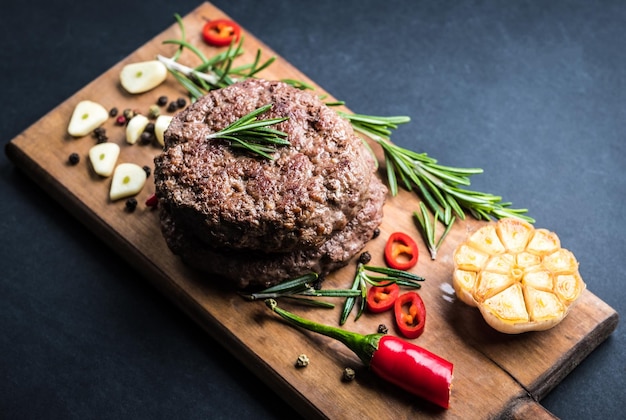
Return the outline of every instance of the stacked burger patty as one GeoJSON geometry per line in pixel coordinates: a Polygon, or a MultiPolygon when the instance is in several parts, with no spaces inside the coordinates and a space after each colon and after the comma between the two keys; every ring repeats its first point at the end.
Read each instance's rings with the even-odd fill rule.
{"type": "Polygon", "coordinates": [[[250,286],[268,286],[312,271],[324,275],[344,265],[362,249],[380,223],[387,189],[376,176],[374,159],[349,124],[312,93],[300,90],[281,82],[249,79],[206,95],[175,116],[165,134],[165,149],[155,160],[154,174],[163,235],[170,249],[191,266],[226,279],[239,288],[250,286]],[[224,140],[206,139],[209,134],[217,132],[243,116],[268,103],[273,106],[258,118],[289,118],[273,127],[286,133],[290,146],[280,146],[269,160],[231,147],[224,140]]]}

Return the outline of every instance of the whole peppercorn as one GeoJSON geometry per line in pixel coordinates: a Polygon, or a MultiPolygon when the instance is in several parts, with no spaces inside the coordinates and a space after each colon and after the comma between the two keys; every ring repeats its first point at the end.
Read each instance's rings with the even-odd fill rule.
{"type": "Polygon", "coordinates": [[[130,198],[128,198],[125,203],[125,207],[128,212],[134,212],[138,204],[136,198],[132,197],[130,198]]]}
{"type": "Polygon", "coordinates": [[[109,116],[112,117],[116,117],[118,114],[118,108],[116,107],[114,107],[109,110],[109,116]]]}
{"type": "Polygon", "coordinates": [[[150,107],[148,110],[148,118],[152,118],[153,120],[159,117],[160,114],[161,116],[161,111],[158,106],[154,105],[150,105],[150,107]]]}
{"type": "Polygon", "coordinates": [[[149,122],[144,129],[144,131],[150,133],[154,133],[155,131],[155,124],[153,122],[149,122]]]}
{"type": "Polygon", "coordinates": [[[173,102],[170,102],[167,108],[167,112],[175,112],[178,108],[177,102],[175,101],[171,101],[173,102]]]}
{"type": "Polygon", "coordinates": [[[149,132],[145,131],[141,133],[140,138],[140,142],[142,145],[146,145],[152,143],[154,136],[155,135],[149,132]]]}
{"type": "Polygon", "coordinates": [[[186,106],[186,99],[182,97],[179,97],[176,101],[176,103],[178,108],[182,108],[186,106]]]}
{"type": "Polygon", "coordinates": [[[136,112],[129,108],[125,108],[123,112],[124,117],[128,120],[132,119],[136,114],[136,112]]]}
{"type": "Polygon", "coordinates": [[[126,124],[127,122],[127,120],[125,116],[123,115],[118,115],[116,119],[116,124],[121,126],[126,124]]]}
{"type": "Polygon", "coordinates": [[[162,106],[166,105],[168,101],[168,97],[164,95],[160,96],[159,96],[156,103],[158,104],[156,105],[162,106]]]}
{"type": "Polygon", "coordinates": [[[71,165],[75,165],[79,163],[80,161],[80,155],[79,157],[78,153],[71,153],[68,158],[68,160],[71,165]]]}
{"type": "Polygon", "coordinates": [[[366,264],[370,262],[371,260],[371,255],[368,251],[364,251],[359,257],[359,262],[362,264],[366,264]]]}
{"type": "Polygon", "coordinates": [[[349,382],[355,379],[356,373],[352,368],[346,367],[343,372],[342,379],[345,382],[349,382]]]}
{"type": "Polygon", "coordinates": [[[151,173],[151,168],[149,166],[145,165],[144,167],[143,165],[143,169],[145,172],[147,177],[149,177],[151,173]]]}
{"type": "Polygon", "coordinates": [[[305,354],[300,354],[297,359],[295,365],[296,367],[301,368],[308,366],[308,365],[310,361],[307,355],[305,354]]]}
{"type": "Polygon", "coordinates": [[[380,230],[381,229],[377,228],[373,231],[372,239],[373,239],[377,238],[380,234],[380,230]]]}
{"type": "Polygon", "coordinates": [[[382,334],[386,334],[388,333],[388,329],[386,325],[384,324],[379,324],[377,331],[378,333],[382,334]]]}

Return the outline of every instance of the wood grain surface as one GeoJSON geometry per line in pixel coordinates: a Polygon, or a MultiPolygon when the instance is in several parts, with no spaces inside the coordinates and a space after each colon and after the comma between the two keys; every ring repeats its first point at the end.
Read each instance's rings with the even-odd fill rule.
{"type": "MultiPolygon", "coordinates": [[[[171,26],[55,108],[9,143],[5,150],[14,163],[41,185],[71,213],[126,259],[165,295],[174,302],[306,417],[350,418],[495,418],[553,417],[537,403],[617,327],[618,314],[588,289],[563,322],[549,331],[511,336],[498,333],[487,326],[477,310],[456,300],[451,286],[452,252],[456,245],[484,223],[471,220],[457,222],[440,251],[436,261],[431,261],[423,242],[419,240],[421,260],[413,271],[427,278],[420,292],[427,306],[428,316],[425,333],[414,342],[454,362],[454,378],[450,410],[440,409],[382,382],[363,367],[355,356],[338,342],[288,326],[260,302],[246,302],[236,292],[220,287],[218,279],[192,271],[170,252],[161,236],[157,212],[142,204],[155,189],[151,178],[137,198],[139,204],[135,212],[124,211],[124,201],[110,202],[107,195],[111,180],[94,175],[87,162],[88,149],[96,143],[92,136],[76,139],[67,135],[67,126],[74,107],[81,100],[90,99],[110,108],[131,108],[145,113],[161,94],[173,99],[187,95],[171,76],[155,90],[139,95],[126,94],[119,84],[119,73],[124,64],[151,59],[160,54],[171,57],[176,47],[162,41],[181,37],[174,19],[171,26]],[[306,353],[312,362],[306,369],[296,369],[293,364],[300,353],[306,353]],[[353,367],[357,373],[356,381],[345,383],[340,380],[344,367],[353,367]],[[68,155],[74,151],[81,156],[81,162],[74,166],[68,164],[68,155]]],[[[402,191],[395,197],[388,197],[380,236],[365,247],[373,256],[373,264],[383,265],[382,250],[386,238],[395,231],[411,232],[419,239],[411,213],[418,208],[419,198],[413,193],[402,191]]],[[[104,124],[110,140],[122,146],[119,162],[130,162],[153,167],[153,158],[160,150],[154,145],[126,144],[123,130],[111,119],[104,124]]],[[[208,3],[204,3],[184,18],[188,41],[201,48],[208,57],[217,51],[203,44],[199,32],[205,20],[228,16],[208,3]]],[[[303,73],[279,57],[261,76],[268,79],[292,78],[309,82],[326,93],[303,73]]],[[[393,325],[390,313],[364,316],[354,323],[354,313],[343,328],[363,333],[375,332],[379,324],[393,325]]],[[[287,308],[305,317],[332,325],[338,325],[341,300],[334,300],[339,305],[332,311],[282,304],[287,308]]],[[[245,53],[237,62],[250,63],[259,48],[266,58],[277,54],[245,30],[245,53]]],[[[351,264],[328,277],[325,288],[348,288],[352,281],[355,265],[351,264]]],[[[189,65],[198,64],[195,57],[186,52],[179,61],[189,65]]]]}

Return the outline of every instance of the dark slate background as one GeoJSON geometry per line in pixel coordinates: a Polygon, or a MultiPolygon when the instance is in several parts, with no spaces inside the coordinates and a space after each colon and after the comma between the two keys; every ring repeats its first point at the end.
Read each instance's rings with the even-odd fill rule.
{"type": "MultiPolygon", "coordinates": [[[[620,313],[626,308],[625,274],[626,116],[626,3],[619,1],[512,1],[508,2],[370,1],[217,1],[216,5],[356,112],[383,115],[410,115],[414,121],[394,134],[394,142],[437,158],[442,164],[483,168],[486,172],[473,178],[474,189],[499,194],[518,207],[528,207],[538,226],[557,231],[565,247],[575,252],[588,288],[620,313]]],[[[0,418],[280,418],[295,416],[287,404],[244,368],[119,257],[0,154],[0,204],[0,418]]],[[[198,6],[199,2],[165,0],[110,2],[38,1],[5,3],[0,14],[0,91],[4,102],[0,117],[0,136],[3,145],[96,77],[174,22],[173,13],[186,14],[198,6]]],[[[623,394],[626,362],[626,340],[620,324],[614,333],[541,402],[560,418],[617,418],[626,410],[623,394]]]]}

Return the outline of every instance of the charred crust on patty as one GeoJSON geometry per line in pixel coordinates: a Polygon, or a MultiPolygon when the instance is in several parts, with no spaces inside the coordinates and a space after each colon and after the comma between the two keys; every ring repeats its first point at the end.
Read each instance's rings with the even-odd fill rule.
{"type": "Polygon", "coordinates": [[[365,223],[367,236],[356,241],[358,249],[352,253],[353,244],[342,244],[353,256],[372,235],[373,231],[380,223],[386,190],[376,175],[374,159],[348,122],[327,106],[313,93],[300,90],[281,82],[250,79],[210,93],[175,115],[164,136],[164,150],[155,160],[154,174],[156,193],[159,198],[163,234],[171,249],[192,265],[235,280],[239,286],[281,281],[299,269],[290,269],[288,265],[315,268],[326,271],[337,267],[339,251],[328,246],[344,234],[354,238],[362,234],[348,234],[349,230],[360,231],[354,225],[375,207],[373,222],[365,223]],[[222,142],[207,139],[208,135],[222,129],[248,113],[269,103],[273,106],[261,118],[289,118],[274,127],[287,133],[290,146],[278,148],[271,160],[250,155],[230,148],[222,142]],[[241,266],[246,256],[258,256],[259,267],[247,275],[239,267],[226,270],[225,266],[241,266]],[[318,262],[305,264],[293,263],[305,259],[318,262]],[[260,278],[264,260],[267,273],[260,278]],[[232,259],[232,264],[225,264],[222,258],[232,259]],[[322,260],[333,260],[319,268],[322,260]],[[284,263],[285,267],[279,270],[277,266],[284,263]]]}

